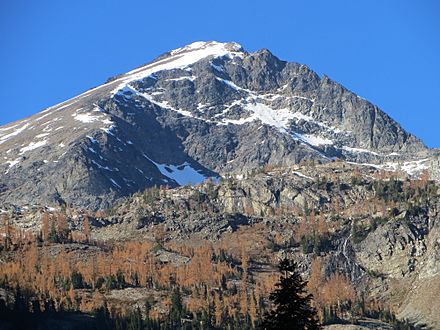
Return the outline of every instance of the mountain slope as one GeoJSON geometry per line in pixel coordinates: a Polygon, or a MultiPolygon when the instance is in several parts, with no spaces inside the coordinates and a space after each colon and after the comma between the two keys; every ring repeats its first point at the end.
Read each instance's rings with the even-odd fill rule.
{"type": "MultiPolygon", "coordinates": [[[[110,206],[117,199],[153,185],[175,186],[199,182],[207,178],[256,168],[266,164],[288,164],[297,163],[304,159],[314,159],[325,162],[337,158],[354,162],[382,164],[391,168],[401,161],[412,161],[412,155],[426,153],[427,149],[418,139],[404,130],[380,109],[325,76],[321,78],[304,65],[282,61],[265,49],[249,54],[237,43],[197,42],[165,54],[150,63],[112,79],[104,84],[33,116],[0,128],[0,202],[8,202],[16,204],[65,202],[76,206],[96,209],[110,206]]],[[[408,165],[413,171],[427,167],[425,159],[408,165]]]]}

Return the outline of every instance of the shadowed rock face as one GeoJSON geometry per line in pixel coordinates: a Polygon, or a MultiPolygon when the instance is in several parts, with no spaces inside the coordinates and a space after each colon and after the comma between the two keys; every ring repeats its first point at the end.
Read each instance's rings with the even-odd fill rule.
{"type": "MultiPolygon", "coordinates": [[[[0,201],[17,204],[34,203],[66,203],[94,209],[108,207],[120,198],[154,185],[175,186],[200,182],[205,178],[252,169],[268,164],[288,164],[297,163],[304,159],[314,159],[325,162],[333,158],[340,158],[348,161],[380,164],[389,162],[391,168],[401,161],[413,161],[413,155],[417,154],[419,159],[428,151],[421,141],[405,131],[393,120],[378,108],[325,76],[321,78],[304,65],[282,61],[266,50],[248,53],[235,43],[198,42],[167,53],[150,63],[110,80],[105,84],[28,118],[0,128],[0,201]]],[[[428,165],[417,163],[414,171],[422,169],[428,165]]]]}

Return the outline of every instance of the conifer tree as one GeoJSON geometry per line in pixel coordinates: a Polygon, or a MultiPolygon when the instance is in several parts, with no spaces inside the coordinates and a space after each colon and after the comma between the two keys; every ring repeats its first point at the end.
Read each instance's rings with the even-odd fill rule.
{"type": "Polygon", "coordinates": [[[181,320],[183,312],[183,308],[181,292],[179,287],[175,287],[173,291],[171,297],[171,304],[169,314],[169,318],[170,324],[174,327],[179,327],[181,323],[181,320]]]}
{"type": "Polygon", "coordinates": [[[321,329],[318,322],[316,310],[311,305],[312,295],[307,293],[306,288],[307,282],[303,280],[297,269],[296,263],[286,258],[280,262],[278,267],[282,274],[278,283],[276,283],[276,289],[270,294],[270,300],[274,303],[275,307],[272,311],[266,314],[262,325],[262,329],[269,330],[277,330],[304,329],[308,330],[315,329],[321,329]]]}
{"type": "Polygon", "coordinates": [[[54,221],[52,221],[51,224],[50,230],[48,234],[48,241],[51,243],[58,243],[59,241],[59,239],[58,235],[54,221]]]}

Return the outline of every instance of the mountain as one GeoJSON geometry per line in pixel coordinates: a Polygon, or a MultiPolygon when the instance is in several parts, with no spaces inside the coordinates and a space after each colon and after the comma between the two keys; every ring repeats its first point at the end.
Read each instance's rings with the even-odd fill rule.
{"type": "Polygon", "coordinates": [[[120,198],[152,186],[166,185],[172,187],[252,170],[265,165],[289,165],[309,159],[325,163],[339,158],[348,162],[368,163],[380,168],[395,170],[402,169],[413,175],[430,166],[430,152],[419,139],[407,132],[397,123],[377,107],[325,76],[321,77],[304,65],[281,60],[265,49],[250,54],[236,43],[222,43],[211,41],[193,43],[162,55],[151,62],[127,73],[111,78],[104,84],[28,118],[0,127],[0,203],[25,204],[68,204],[78,207],[96,209],[109,207],[120,198]]]}

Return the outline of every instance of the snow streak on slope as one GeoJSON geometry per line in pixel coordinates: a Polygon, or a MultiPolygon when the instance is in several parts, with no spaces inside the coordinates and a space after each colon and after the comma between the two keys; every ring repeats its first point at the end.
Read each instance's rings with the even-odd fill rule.
{"type": "Polygon", "coordinates": [[[27,146],[20,149],[20,155],[21,155],[27,152],[41,147],[46,145],[48,143],[47,140],[43,140],[43,141],[34,142],[30,142],[27,146]]]}
{"type": "MultiPolygon", "coordinates": [[[[26,124],[19,128],[18,128],[11,133],[4,135],[0,135],[0,144],[4,143],[5,142],[11,138],[21,133],[27,128],[29,127],[29,124],[26,124]]],[[[14,127],[19,126],[17,125],[12,127],[3,129],[1,130],[8,130],[13,128],[14,127]]]]}

